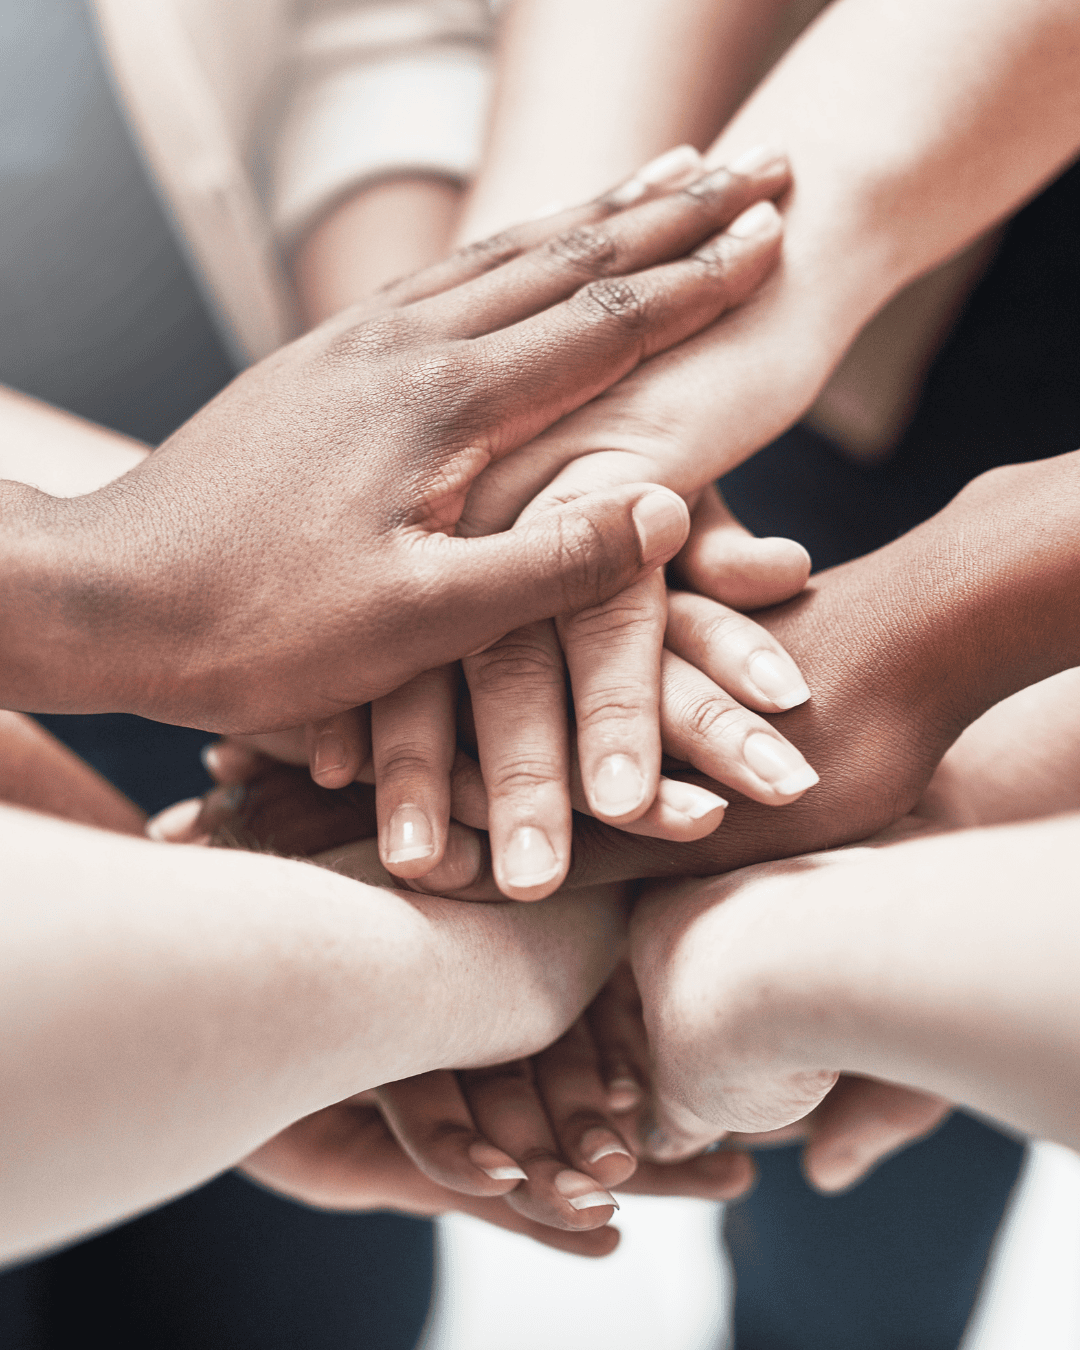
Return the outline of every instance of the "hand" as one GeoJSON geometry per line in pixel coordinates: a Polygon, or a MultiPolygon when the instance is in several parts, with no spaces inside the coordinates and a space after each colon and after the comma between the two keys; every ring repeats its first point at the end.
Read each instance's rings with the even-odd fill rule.
{"type": "Polygon", "coordinates": [[[242,1163],[242,1170],[251,1178],[279,1194],[319,1209],[357,1211],[389,1209],[427,1217],[454,1211],[466,1213],[559,1250],[590,1257],[607,1256],[618,1244],[618,1233],[610,1227],[581,1231],[561,1230],[527,1219],[499,1199],[467,1195],[439,1185],[417,1168],[392,1135],[378,1107],[371,1104],[370,1093],[307,1116],[269,1141],[242,1163]]]}
{"type": "MultiPolygon", "coordinates": [[[[376,1093],[388,1123],[405,1151],[431,1180],[456,1192],[473,1196],[502,1196],[509,1207],[530,1220],[564,1230],[581,1231],[608,1223],[617,1205],[611,1192],[693,1195],[713,1199],[730,1199],[749,1188],[754,1172],[745,1152],[728,1150],[676,1161],[651,1161],[641,1126],[648,1121],[649,1080],[641,1033],[641,1016],[632,979],[624,966],[595,1000],[583,1018],[553,1045],[533,1058],[466,1073],[436,1072],[384,1086],[376,1093]]],[[[715,1131],[699,1142],[699,1152],[718,1138],[715,1131]]]]}
{"type": "Polygon", "coordinates": [[[712,238],[727,218],[730,199],[707,179],[694,189],[633,207],[586,233],[579,228],[540,248],[526,249],[527,229],[445,263],[401,286],[375,319],[349,311],[250,370],[124,479],[87,496],[62,502],[10,483],[3,488],[16,556],[4,583],[23,603],[3,603],[8,702],[53,710],[123,708],[172,721],[236,731],[271,730],[331,716],[397,687],[418,673],[481,648],[517,625],[599,603],[665,563],[686,538],[686,508],[668,493],[638,486],[559,508],[519,530],[482,540],[451,539],[474,476],[646,359],[707,324],[753,287],[775,259],[775,239],[712,238]]]}

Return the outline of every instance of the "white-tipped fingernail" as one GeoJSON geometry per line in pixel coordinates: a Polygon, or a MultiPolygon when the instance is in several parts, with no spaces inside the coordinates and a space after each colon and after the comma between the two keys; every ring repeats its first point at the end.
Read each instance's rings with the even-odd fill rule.
{"type": "Polygon", "coordinates": [[[568,1202],[572,1208],[579,1211],[595,1207],[610,1206],[616,1210],[620,1208],[614,1197],[604,1190],[597,1190],[582,1196],[568,1198],[568,1202]]]}
{"type": "Polygon", "coordinates": [[[520,827],[514,831],[505,850],[502,862],[508,884],[518,889],[526,889],[545,884],[559,874],[561,865],[547,836],[543,831],[535,827],[520,827]]]}
{"type": "Polygon", "coordinates": [[[643,1091],[637,1080],[625,1073],[612,1079],[607,1084],[607,1097],[608,1109],[617,1112],[628,1111],[639,1104],[643,1095],[643,1091]]]}
{"type": "Polygon", "coordinates": [[[394,865],[429,857],[434,853],[434,840],[432,826],[425,812],[414,806],[408,804],[399,807],[394,811],[387,826],[386,860],[388,864],[394,865]]]}
{"type": "Polygon", "coordinates": [[[555,1189],[566,1199],[572,1208],[579,1210],[603,1206],[613,1206],[617,1211],[619,1207],[613,1196],[605,1190],[597,1188],[594,1181],[580,1173],[567,1170],[557,1174],[554,1180],[555,1189]]]}
{"type": "Polygon", "coordinates": [[[773,234],[780,227],[780,216],[775,206],[769,200],[758,203],[742,213],[728,228],[727,233],[730,237],[745,239],[773,234]]]}
{"type": "Polygon", "coordinates": [[[725,799],[703,788],[675,780],[661,779],[658,795],[663,805],[680,814],[696,821],[715,811],[726,809],[729,804],[725,799]]]}
{"type": "Polygon", "coordinates": [[[817,783],[820,778],[796,748],[789,743],[762,732],[757,732],[748,737],[743,748],[743,757],[749,768],[776,792],[782,795],[789,795],[804,791],[817,783]]]}
{"type": "Polygon", "coordinates": [[[593,781],[591,794],[594,806],[601,814],[619,818],[640,806],[644,801],[646,789],[645,779],[638,765],[630,756],[623,754],[613,754],[602,760],[593,781]]]}
{"type": "Polygon", "coordinates": [[[316,741],[311,766],[312,777],[317,779],[327,774],[338,772],[346,767],[348,756],[345,740],[339,733],[328,731],[321,734],[316,741]]]}
{"type": "Polygon", "coordinates": [[[161,812],[145,824],[145,833],[148,838],[160,842],[170,842],[183,839],[191,830],[203,809],[203,802],[201,798],[194,798],[177,803],[161,812]]]}
{"type": "Polygon", "coordinates": [[[500,1181],[515,1180],[527,1180],[527,1174],[503,1151],[483,1140],[477,1140],[468,1148],[468,1155],[471,1161],[492,1180],[500,1181]]]}
{"type": "Polygon", "coordinates": [[[771,164],[784,158],[782,152],[770,146],[762,144],[748,149],[729,162],[727,166],[730,172],[742,175],[750,175],[771,164]]]}
{"type": "Polygon", "coordinates": [[[535,221],[545,219],[565,211],[567,208],[566,204],[561,201],[551,201],[533,213],[528,219],[535,221]]]}
{"type": "Polygon", "coordinates": [[[587,1131],[580,1141],[581,1154],[591,1165],[608,1156],[619,1155],[632,1161],[632,1155],[622,1141],[601,1128],[587,1131]]]}
{"type": "Polygon", "coordinates": [[[794,664],[768,651],[760,651],[750,658],[746,669],[749,678],[764,697],[783,710],[787,710],[806,702],[811,693],[794,664]]]}

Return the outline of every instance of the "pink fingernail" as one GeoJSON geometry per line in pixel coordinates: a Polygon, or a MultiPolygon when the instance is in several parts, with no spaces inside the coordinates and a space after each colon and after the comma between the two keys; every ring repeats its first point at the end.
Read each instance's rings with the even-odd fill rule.
{"type": "Polygon", "coordinates": [[[594,806],[604,815],[618,817],[626,814],[641,805],[645,797],[646,785],[644,777],[636,762],[624,753],[607,756],[601,763],[593,780],[591,794],[594,806]]]}
{"type": "Polygon", "coordinates": [[[417,807],[407,804],[397,808],[392,815],[386,829],[386,859],[388,864],[399,864],[431,856],[435,850],[433,829],[427,815],[417,807]]]}
{"type": "Polygon", "coordinates": [[[585,1132],[579,1143],[581,1154],[591,1165],[608,1156],[619,1155],[631,1160],[633,1156],[623,1142],[610,1131],[598,1126],[585,1132]]]}
{"type": "Polygon", "coordinates": [[[528,889],[550,882],[561,871],[561,864],[546,834],[538,828],[527,826],[516,829],[511,836],[502,860],[508,884],[516,889],[528,889]]]}
{"type": "Polygon", "coordinates": [[[471,1161],[491,1179],[497,1181],[514,1180],[518,1181],[527,1180],[527,1175],[509,1156],[485,1141],[476,1141],[468,1148],[468,1155],[471,1161]]]}
{"type": "Polygon", "coordinates": [[[145,824],[145,833],[148,838],[160,842],[178,842],[183,841],[197,821],[203,809],[203,800],[199,797],[177,803],[161,812],[145,824]]]}
{"type": "Polygon", "coordinates": [[[767,235],[776,232],[780,225],[780,217],[776,207],[770,202],[763,200],[742,213],[728,228],[727,233],[731,238],[746,239],[767,235]]]}
{"type": "Polygon", "coordinates": [[[312,776],[317,779],[321,776],[341,770],[346,766],[348,755],[344,738],[338,733],[328,731],[321,734],[316,741],[312,763],[312,776]]]}
{"type": "Polygon", "coordinates": [[[767,651],[759,651],[750,658],[747,665],[748,677],[764,697],[783,710],[787,710],[806,702],[810,697],[810,691],[793,663],[767,651]]]}
{"type": "Polygon", "coordinates": [[[693,181],[702,174],[704,166],[702,156],[692,145],[681,145],[663,153],[638,170],[633,177],[610,193],[607,200],[613,205],[624,207],[632,204],[644,196],[650,188],[673,189],[693,181]]]}
{"type": "Polygon", "coordinates": [[[658,796],[664,806],[694,821],[698,820],[715,811],[726,809],[729,804],[725,799],[701,787],[676,780],[662,779],[659,787],[658,796]]]}
{"type": "Polygon", "coordinates": [[[681,548],[689,531],[689,513],[684,502],[675,493],[664,490],[654,490],[638,500],[631,511],[640,546],[643,567],[665,562],[681,548]]]}
{"type": "Polygon", "coordinates": [[[785,157],[782,152],[770,146],[762,144],[751,148],[743,152],[727,165],[729,172],[747,176],[755,173],[773,163],[782,161],[785,157]]]}
{"type": "Polygon", "coordinates": [[[804,791],[819,782],[819,777],[796,748],[789,743],[762,732],[757,732],[748,737],[743,748],[743,757],[749,768],[776,792],[782,795],[789,795],[804,791]]]}
{"type": "Polygon", "coordinates": [[[595,1207],[610,1206],[618,1211],[619,1205],[610,1193],[596,1187],[596,1183],[590,1178],[574,1171],[566,1170],[557,1174],[554,1180],[555,1189],[567,1200],[571,1207],[578,1211],[595,1207]]]}

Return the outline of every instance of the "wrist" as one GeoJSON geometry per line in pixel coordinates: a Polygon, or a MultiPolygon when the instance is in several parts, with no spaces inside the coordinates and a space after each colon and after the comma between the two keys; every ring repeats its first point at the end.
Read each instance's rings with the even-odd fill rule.
{"type": "Polygon", "coordinates": [[[118,543],[87,520],[89,497],[60,499],[23,485],[5,481],[0,484],[0,513],[3,517],[4,564],[0,574],[0,648],[3,652],[2,705],[30,712],[78,713],[120,710],[126,706],[132,649],[116,621],[127,609],[128,589],[113,572],[122,551],[118,543]]]}

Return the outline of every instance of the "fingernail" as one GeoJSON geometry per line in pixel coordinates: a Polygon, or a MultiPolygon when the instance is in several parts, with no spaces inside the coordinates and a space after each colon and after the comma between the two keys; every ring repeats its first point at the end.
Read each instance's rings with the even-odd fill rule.
{"type": "Polygon", "coordinates": [[[554,1185],[559,1194],[566,1198],[571,1207],[578,1211],[594,1207],[611,1206],[618,1210],[619,1205],[607,1190],[598,1189],[592,1179],[580,1173],[567,1170],[558,1173],[554,1179],[554,1185]]]}
{"type": "Polygon", "coordinates": [[[690,174],[699,174],[703,167],[703,158],[696,148],[688,144],[681,144],[659,155],[637,171],[634,178],[650,187],[673,187],[686,180],[690,174]]]}
{"type": "Polygon", "coordinates": [[[743,152],[728,164],[729,172],[742,175],[751,175],[773,163],[781,161],[785,158],[782,152],[770,146],[762,144],[751,148],[743,152]]]}
{"type": "Polygon", "coordinates": [[[665,188],[672,189],[692,181],[701,174],[704,166],[703,158],[695,148],[689,145],[681,145],[661,154],[637,171],[632,178],[608,194],[607,200],[614,205],[624,207],[632,204],[645,195],[649,188],[665,188]]]}
{"type": "Polygon", "coordinates": [[[623,1142],[611,1132],[600,1127],[596,1127],[585,1132],[580,1141],[581,1154],[591,1165],[607,1156],[620,1155],[632,1160],[632,1155],[623,1142]]]}
{"type": "Polygon", "coordinates": [[[685,541],[689,530],[689,513],[682,499],[672,492],[654,490],[643,497],[633,506],[632,515],[640,546],[643,566],[658,564],[674,555],[685,541]]]}
{"type": "Polygon", "coordinates": [[[742,213],[728,228],[727,234],[732,237],[744,239],[767,235],[775,232],[780,224],[779,213],[772,202],[764,201],[758,203],[742,213]]]}
{"type": "Polygon", "coordinates": [[[468,1155],[471,1161],[490,1178],[497,1181],[514,1180],[527,1180],[527,1174],[505,1153],[484,1141],[476,1141],[468,1148],[468,1155]]]}
{"type": "Polygon", "coordinates": [[[315,745],[311,771],[314,778],[340,770],[347,764],[347,748],[343,737],[339,733],[327,731],[321,734],[318,738],[315,745]]]}
{"type": "Polygon", "coordinates": [[[622,1075],[614,1078],[607,1083],[607,1104],[609,1110],[617,1112],[629,1111],[639,1104],[642,1099],[643,1091],[639,1083],[632,1077],[628,1075],[622,1075]]]}
{"type": "Polygon", "coordinates": [[[216,778],[221,775],[221,759],[220,748],[214,743],[203,746],[200,752],[200,759],[209,776],[216,778]]]}
{"type": "Polygon", "coordinates": [[[145,824],[145,836],[159,842],[171,842],[182,838],[189,833],[202,812],[204,801],[200,798],[194,798],[177,803],[161,812],[145,824]]]}
{"type": "Polygon", "coordinates": [[[780,794],[787,795],[803,791],[817,783],[820,778],[794,746],[789,743],[759,732],[750,736],[744,744],[743,753],[745,761],[755,774],[780,794]]]}
{"type": "Polygon", "coordinates": [[[559,201],[550,201],[528,218],[532,221],[537,221],[542,220],[559,213],[567,209],[567,205],[563,202],[559,201]]]}
{"type": "Polygon", "coordinates": [[[761,651],[750,658],[747,668],[748,677],[762,694],[779,707],[786,710],[802,704],[810,698],[810,691],[793,663],[782,659],[770,652],[761,651]]]}
{"type": "Polygon", "coordinates": [[[434,837],[431,825],[425,813],[413,805],[403,805],[394,811],[387,826],[386,837],[386,859],[389,864],[398,864],[427,857],[434,853],[434,837]]]}
{"type": "Polygon", "coordinates": [[[714,811],[725,809],[729,804],[725,799],[703,788],[675,780],[661,779],[658,795],[664,805],[670,809],[693,820],[698,820],[714,811]]]}
{"type": "Polygon", "coordinates": [[[623,753],[606,757],[601,763],[593,781],[591,794],[594,806],[604,814],[615,817],[624,815],[638,807],[644,801],[646,786],[644,777],[633,759],[623,753]]]}
{"type": "Polygon", "coordinates": [[[503,857],[503,866],[508,884],[516,888],[526,889],[546,883],[559,873],[561,865],[545,833],[536,827],[520,827],[513,832],[503,857]]]}
{"type": "Polygon", "coordinates": [[[858,1154],[846,1150],[815,1159],[813,1169],[813,1182],[820,1190],[833,1191],[845,1189],[852,1184],[860,1177],[870,1160],[858,1154]]]}
{"type": "Polygon", "coordinates": [[[233,785],[228,787],[219,787],[212,789],[206,794],[205,801],[207,808],[212,808],[216,811],[235,812],[243,803],[248,792],[244,785],[233,785]]]}

